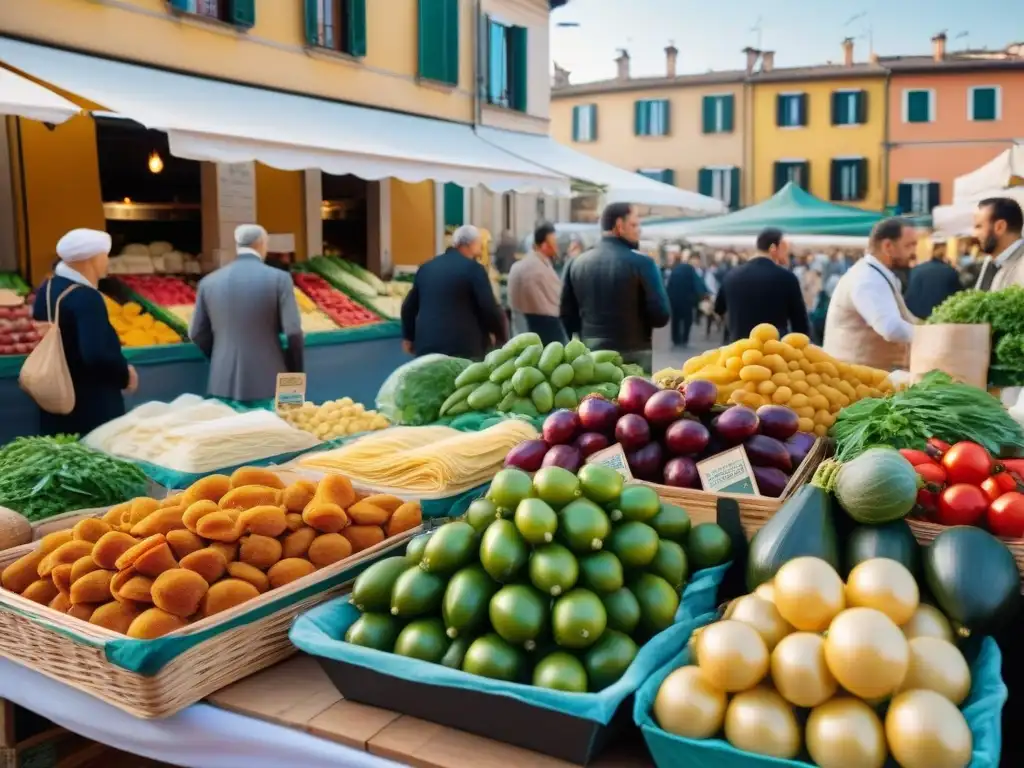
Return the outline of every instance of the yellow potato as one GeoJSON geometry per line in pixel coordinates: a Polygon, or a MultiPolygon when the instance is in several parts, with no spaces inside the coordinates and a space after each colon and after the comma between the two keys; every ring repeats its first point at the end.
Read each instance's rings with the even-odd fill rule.
{"type": "Polygon", "coordinates": [[[780,356],[775,354],[769,354],[764,357],[761,362],[761,365],[770,369],[775,373],[785,373],[789,371],[788,363],[780,356]]]}
{"type": "Polygon", "coordinates": [[[813,432],[815,426],[814,422],[810,419],[806,418],[800,418],[798,422],[798,427],[801,432],[813,432]]]}
{"type": "Polygon", "coordinates": [[[806,348],[810,344],[810,340],[807,335],[799,333],[790,333],[783,337],[781,341],[799,350],[806,348]]]}
{"type": "Polygon", "coordinates": [[[779,332],[775,326],[767,323],[762,323],[755,327],[750,334],[750,339],[763,343],[767,341],[779,340],[779,332]]]}
{"type": "Polygon", "coordinates": [[[772,394],[772,401],[777,404],[787,404],[792,396],[793,394],[791,389],[787,386],[781,386],[772,394]]]}
{"type": "Polygon", "coordinates": [[[772,375],[772,371],[768,368],[761,365],[748,365],[743,367],[739,372],[739,376],[741,380],[751,382],[761,382],[769,380],[772,375]]]}
{"type": "Polygon", "coordinates": [[[769,397],[777,390],[777,385],[770,380],[759,383],[757,387],[757,393],[765,397],[769,397]]]}
{"type": "Polygon", "coordinates": [[[809,398],[804,394],[798,393],[794,393],[788,401],[789,408],[798,409],[810,406],[809,398]]]}
{"type": "Polygon", "coordinates": [[[755,365],[759,363],[764,356],[761,350],[754,349],[749,349],[742,353],[742,361],[744,365],[755,365]]]}

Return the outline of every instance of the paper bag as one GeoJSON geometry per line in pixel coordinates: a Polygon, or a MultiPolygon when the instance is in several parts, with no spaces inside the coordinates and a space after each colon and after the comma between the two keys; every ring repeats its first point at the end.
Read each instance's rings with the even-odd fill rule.
{"type": "Polygon", "coordinates": [[[915,325],[910,357],[910,372],[916,380],[932,370],[941,370],[956,380],[987,390],[989,365],[991,350],[991,327],[986,324],[970,325],[962,324],[915,325]]]}
{"type": "Polygon", "coordinates": [[[75,392],[66,359],[59,322],[60,305],[65,296],[79,286],[73,285],[65,289],[58,298],[52,316],[49,312],[50,302],[50,282],[47,286],[47,302],[49,327],[42,339],[24,361],[19,376],[19,385],[45,412],[60,415],[66,415],[72,412],[76,403],[75,392]]]}

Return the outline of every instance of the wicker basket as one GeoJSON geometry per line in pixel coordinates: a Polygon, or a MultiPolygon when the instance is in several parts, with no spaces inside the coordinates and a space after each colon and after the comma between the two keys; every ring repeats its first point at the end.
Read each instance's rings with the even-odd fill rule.
{"type": "MultiPolygon", "coordinates": [[[[108,644],[125,636],[54,611],[14,593],[0,590],[0,655],[100,699],[141,719],[168,717],[221,688],[283,660],[297,652],[287,637],[293,617],[321,602],[343,593],[361,568],[400,547],[422,530],[416,528],[236,607],[190,625],[153,642],[205,632],[220,626],[226,627],[175,656],[150,676],[117,666],[108,659],[108,644]],[[294,594],[297,599],[260,618],[259,609],[294,594]],[[299,594],[324,582],[324,590],[301,598],[299,594]],[[241,624],[228,628],[224,625],[241,620],[241,624]],[[337,578],[351,572],[350,579],[337,578]]],[[[0,569],[34,549],[34,543],[0,552],[0,569]]]]}
{"type": "MultiPolygon", "coordinates": [[[[923,546],[929,545],[938,535],[949,527],[926,521],[907,518],[906,520],[919,544],[923,546]]],[[[1013,556],[1022,579],[1021,591],[1024,595],[1024,539],[1012,539],[999,537],[1000,541],[1004,544],[1013,556]]]]}
{"type": "Polygon", "coordinates": [[[683,507],[688,513],[694,525],[707,522],[716,522],[718,518],[718,499],[723,498],[735,499],[739,505],[741,522],[748,539],[763,526],[798,488],[808,482],[822,461],[830,455],[833,449],[832,442],[826,438],[818,438],[804,460],[791,477],[780,498],[747,495],[721,494],[650,483],[645,483],[655,489],[664,501],[683,507]]]}

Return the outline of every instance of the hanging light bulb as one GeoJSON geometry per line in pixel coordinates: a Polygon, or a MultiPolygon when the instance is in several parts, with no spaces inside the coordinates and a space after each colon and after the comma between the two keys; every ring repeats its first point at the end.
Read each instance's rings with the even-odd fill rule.
{"type": "Polygon", "coordinates": [[[164,168],[164,163],[158,152],[154,150],[149,156],[148,161],[148,168],[152,174],[160,174],[164,168]]]}

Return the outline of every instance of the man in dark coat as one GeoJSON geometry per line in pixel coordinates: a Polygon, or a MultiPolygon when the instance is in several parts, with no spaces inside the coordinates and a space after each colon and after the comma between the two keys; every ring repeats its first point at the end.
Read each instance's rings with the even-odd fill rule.
{"type": "Polygon", "coordinates": [[[774,325],[781,335],[790,332],[809,334],[808,314],[799,280],[792,272],[780,265],[788,263],[788,245],[781,230],[769,228],[760,233],[756,241],[757,253],[743,265],[731,270],[717,294],[715,305],[716,314],[726,317],[730,342],[747,337],[754,327],[764,322],[774,325]]]}
{"type": "Polygon", "coordinates": [[[617,350],[626,362],[637,364],[649,372],[653,364],[652,339],[653,328],[666,326],[670,317],[669,303],[658,265],[648,256],[636,250],[640,234],[639,216],[632,204],[614,203],[605,208],[601,220],[603,237],[596,247],[573,260],[564,276],[560,310],[563,325],[570,336],[577,334],[591,350],[617,350]]]}
{"type": "Polygon", "coordinates": [[[688,346],[690,334],[697,305],[710,294],[700,275],[688,261],[688,256],[683,256],[681,261],[671,268],[668,279],[667,291],[671,308],[671,331],[673,346],[688,346]]]}
{"type": "Polygon", "coordinates": [[[125,359],[118,336],[110,323],[104,299],[97,288],[99,282],[107,273],[111,243],[111,235],[96,230],[76,229],[63,236],[57,244],[57,253],[60,259],[54,270],[54,275],[40,286],[32,309],[35,321],[48,322],[59,320],[64,352],[75,394],[75,404],[71,413],[64,415],[49,413],[40,409],[40,435],[72,434],[85,435],[104,423],[125,414],[124,392],[133,393],[139,384],[136,371],[125,359]]]}
{"type": "Polygon", "coordinates": [[[498,305],[486,270],[478,261],[482,251],[482,238],[476,227],[465,225],[453,234],[451,248],[420,267],[416,273],[412,289],[403,302],[401,313],[403,347],[409,354],[422,355],[436,353],[476,360],[482,359],[489,349],[507,341],[507,326],[504,313],[498,305]]]}
{"type": "Polygon", "coordinates": [[[908,288],[905,294],[905,303],[914,316],[926,320],[935,308],[949,297],[962,289],[959,272],[945,261],[944,254],[935,254],[931,260],[919,264],[911,269],[908,288]]]}

